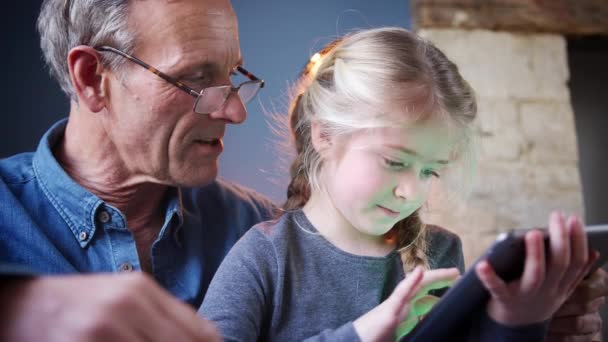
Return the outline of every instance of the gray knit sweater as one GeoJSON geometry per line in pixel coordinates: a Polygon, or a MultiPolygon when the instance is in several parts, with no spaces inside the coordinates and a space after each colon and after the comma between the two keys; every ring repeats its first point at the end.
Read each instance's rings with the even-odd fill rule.
{"type": "MultiPolygon", "coordinates": [[[[384,257],[370,257],[351,254],[337,248],[320,235],[301,210],[286,213],[277,220],[260,223],[247,232],[230,251],[214,276],[199,312],[206,318],[214,321],[227,341],[301,341],[307,339],[317,341],[359,341],[352,322],[387,298],[404,275],[402,264],[398,253],[394,252],[384,257]]],[[[431,268],[443,268],[456,267],[463,273],[464,263],[460,240],[456,235],[438,227],[428,226],[428,255],[431,268]]]]}

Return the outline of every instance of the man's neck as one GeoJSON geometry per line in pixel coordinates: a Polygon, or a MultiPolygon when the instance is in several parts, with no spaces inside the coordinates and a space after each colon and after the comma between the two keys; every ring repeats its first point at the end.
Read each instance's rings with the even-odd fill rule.
{"type": "Polygon", "coordinates": [[[164,207],[168,186],[152,182],[145,177],[133,174],[125,166],[115,146],[104,132],[98,128],[86,127],[97,123],[87,113],[71,113],[63,139],[53,150],[54,155],[66,173],[80,185],[110,205],[120,210],[127,219],[127,227],[133,234],[140,257],[142,268],[149,264],[149,250],[163,224],[165,215],[164,207]]]}
{"type": "Polygon", "coordinates": [[[355,228],[336,208],[328,195],[319,191],[313,190],[310,198],[303,208],[303,210],[309,220],[318,231],[330,242],[337,247],[349,253],[365,256],[385,256],[394,249],[394,245],[390,243],[382,236],[375,236],[363,233],[355,228]]]}
{"type": "Polygon", "coordinates": [[[125,216],[130,227],[142,226],[154,220],[154,213],[162,212],[161,207],[169,186],[156,183],[141,175],[134,175],[132,171],[128,170],[117,149],[102,129],[85,126],[98,125],[97,121],[86,117],[87,113],[72,113],[68,122],[64,137],[53,151],[58,161],[69,176],[86,189],[106,202],[120,210],[125,216]]]}

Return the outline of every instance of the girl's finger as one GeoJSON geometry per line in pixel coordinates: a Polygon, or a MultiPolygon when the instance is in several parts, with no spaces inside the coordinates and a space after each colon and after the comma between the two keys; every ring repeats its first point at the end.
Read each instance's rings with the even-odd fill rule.
{"type": "Polygon", "coordinates": [[[525,234],[526,256],[524,266],[524,270],[521,278],[520,289],[523,293],[528,294],[536,292],[543,284],[545,277],[546,267],[544,245],[542,233],[538,231],[532,231],[525,234]]]}
{"type": "Polygon", "coordinates": [[[430,295],[426,295],[412,302],[411,306],[412,308],[411,313],[419,317],[426,315],[441,298],[434,296],[430,295]]]}
{"type": "Polygon", "coordinates": [[[415,295],[420,287],[423,276],[423,271],[422,267],[418,266],[403,280],[399,283],[393,292],[385,302],[391,307],[391,311],[397,313],[400,319],[404,318],[408,310],[406,306],[415,295]]]}
{"type": "Polygon", "coordinates": [[[424,275],[421,284],[421,289],[417,293],[414,299],[417,299],[427,295],[430,290],[440,289],[446,287],[450,286],[460,278],[460,274],[457,268],[450,268],[448,269],[437,269],[424,272],[424,275]]]}
{"type": "Polygon", "coordinates": [[[571,244],[571,256],[570,265],[565,273],[560,285],[560,289],[569,290],[573,284],[578,283],[581,274],[587,274],[582,272],[587,264],[589,255],[586,234],[579,220],[574,216],[570,216],[566,223],[569,232],[571,244]]]}
{"type": "Polygon", "coordinates": [[[399,339],[404,336],[408,334],[411,330],[413,330],[419,321],[418,317],[414,314],[410,314],[402,323],[400,323],[396,330],[396,335],[397,339],[399,339]]]}
{"type": "Polygon", "coordinates": [[[546,285],[553,287],[558,287],[564,274],[569,266],[570,260],[570,237],[565,225],[564,219],[562,214],[557,212],[552,212],[549,219],[549,243],[550,259],[549,266],[546,272],[546,285]]]}
{"type": "Polygon", "coordinates": [[[511,298],[508,287],[504,281],[498,277],[492,268],[490,264],[486,261],[481,261],[475,268],[476,273],[483,285],[490,293],[492,297],[501,302],[507,302],[511,298]]]}

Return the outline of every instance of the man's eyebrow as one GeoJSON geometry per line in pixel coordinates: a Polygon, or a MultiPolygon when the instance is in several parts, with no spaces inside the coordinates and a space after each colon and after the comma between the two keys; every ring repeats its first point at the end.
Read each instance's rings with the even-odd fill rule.
{"type": "MultiPolygon", "coordinates": [[[[414,150],[402,146],[394,145],[385,145],[386,147],[397,150],[405,154],[407,154],[421,158],[425,158],[424,157],[414,150]]],[[[435,160],[430,162],[444,165],[449,164],[449,160],[435,160]]]]}
{"type": "Polygon", "coordinates": [[[186,68],[185,72],[192,75],[208,75],[213,77],[220,76],[225,72],[225,68],[228,67],[231,71],[238,66],[242,65],[244,59],[240,58],[234,65],[229,65],[227,64],[221,65],[216,62],[207,61],[200,64],[194,65],[186,68]]]}

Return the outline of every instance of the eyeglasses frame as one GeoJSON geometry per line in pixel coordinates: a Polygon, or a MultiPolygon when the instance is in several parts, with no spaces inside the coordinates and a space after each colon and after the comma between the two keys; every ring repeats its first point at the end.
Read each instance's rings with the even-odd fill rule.
{"type": "MultiPolygon", "coordinates": [[[[98,46],[93,49],[102,52],[110,52],[115,53],[139,65],[176,87],[190,95],[196,99],[195,108],[199,99],[207,89],[212,88],[229,87],[227,86],[217,86],[204,88],[199,92],[188,86],[176,79],[166,74],[136,57],[120,50],[109,46],[98,46]]],[[[244,84],[253,83],[260,83],[260,89],[264,87],[265,81],[257,77],[239,65],[235,69],[250,80],[241,83],[235,87],[230,86],[231,91],[230,93],[237,92],[244,84]]],[[[226,101],[227,98],[223,100],[226,101]]]]}

